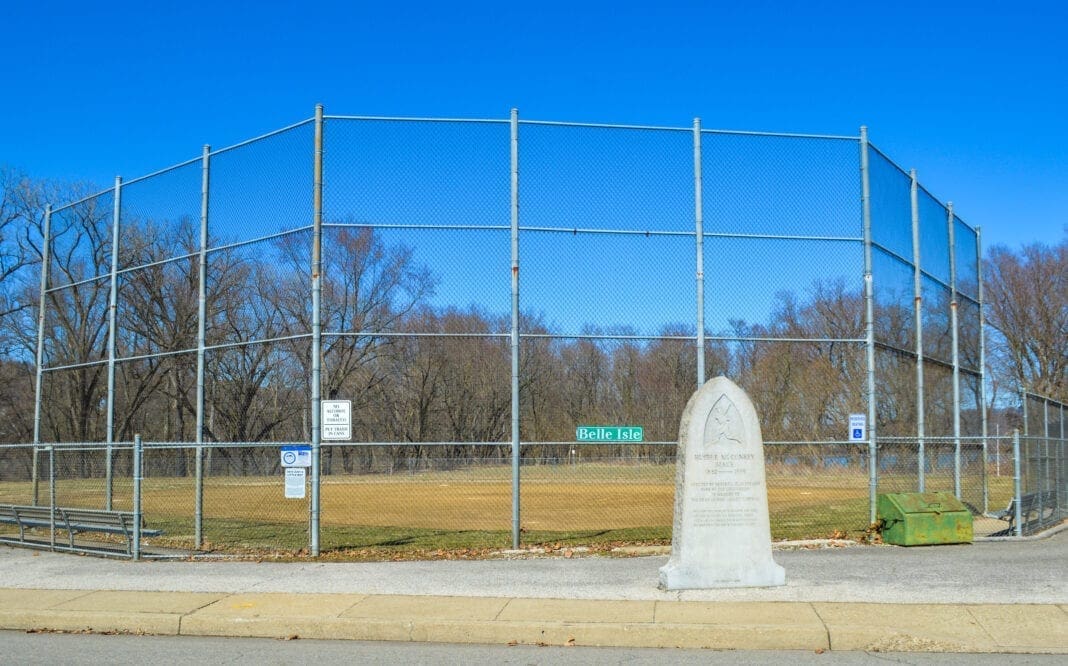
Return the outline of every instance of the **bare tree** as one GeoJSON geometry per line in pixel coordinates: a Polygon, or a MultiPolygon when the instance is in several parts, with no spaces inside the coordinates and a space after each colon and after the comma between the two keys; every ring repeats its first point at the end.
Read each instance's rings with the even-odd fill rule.
{"type": "MultiPolygon", "coordinates": [[[[637,373],[640,411],[643,423],[647,424],[648,437],[653,440],[674,440],[677,435],[679,421],[686,404],[697,387],[696,358],[696,348],[692,341],[676,339],[658,339],[650,342],[638,364],[637,373]]],[[[680,325],[668,325],[659,332],[664,337],[693,335],[692,328],[680,325]]]]}
{"type": "Polygon", "coordinates": [[[416,443],[435,439],[440,432],[442,356],[438,349],[437,339],[429,336],[439,335],[442,327],[440,318],[431,308],[422,308],[408,319],[405,330],[415,335],[399,340],[393,347],[393,352],[385,360],[388,380],[380,385],[381,391],[372,400],[381,407],[370,413],[385,422],[381,426],[382,433],[399,441],[416,443]]]}
{"type": "Polygon", "coordinates": [[[300,362],[286,345],[266,341],[284,336],[289,329],[277,305],[281,297],[274,267],[250,258],[233,268],[233,289],[219,295],[218,304],[220,318],[217,335],[228,346],[212,353],[213,383],[213,405],[216,409],[215,430],[212,434],[216,439],[251,442],[269,440],[284,423],[297,421],[307,402],[296,397],[304,393],[290,381],[300,362]]]}
{"type": "Polygon", "coordinates": [[[0,166],[0,320],[6,319],[13,314],[32,306],[34,302],[20,298],[21,288],[29,275],[21,275],[26,267],[40,261],[40,255],[33,253],[34,248],[30,240],[31,230],[40,223],[44,210],[42,201],[46,185],[34,181],[24,174],[8,167],[0,166]]]}
{"type": "Polygon", "coordinates": [[[50,425],[56,441],[98,441],[103,439],[106,392],[106,375],[110,258],[111,202],[109,196],[98,196],[86,199],[53,215],[51,229],[50,291],[46,300],[46,364],[51,368],[68,365],[68,369],[47,372],[44,386],[47,398],[54,408],[47,411],[45,423],[50,425]]]}
{"type": "Polygon", "coordinates": [[[34,374],[32,348],[28,343],[35,323],[32,316],[35,304],[37,270],[33,270],[40,260],[30,240],[30,234],[43,216],[41,201],[44,186],[14,169],[0,166],[0,376],[0,442],[29,441],[32,437],[32,383],[34,374]]]}
{"type": "Polygon", "coordinates": [[[196,409],[191,396],[195,380],[195,354],[197,327],[197,301],[196,230],[192,221],[186,218],[174,221],[126,220],[122,226],[121,253],[126,266],[137,267],[123,275],[119,295],[118,347],[120,356],[144,356],[150,354],[168,354],[121,363],[119,367],[123,400],[119,410],[120,432],[131,437],[135,418],[140,422],[136,430],[167,441],[187,440],[191,434],[186,424],[196,409]],[[137,416],[146,403],[166,401],[153,411],[164,417],[148,424],[137,416]],[[175,256],[187,257],[176,261],[175,256]]]}
{"type": "MultiPolygon", "coordinates": [[[[376,334],[398,331],[407,316],[433,293],[434,280],[428,270],[414,262],[412,250],[404,245],[388,245],[370,228],[341,228],[324,233],[322,292],[323,359],[323,396],[347,396],[357,405],[382,378],[383,364],[377,363],[379,357],[388,353],[394,338],[376,334]],[[342,333],[334,337],[328,333],[342,333]]],[[[280,253],[280,272],[289,277],[275,278],[282,286],[276,304],[286,324],[293,332],[311,332],[309,285],[306,276],[310,266],[302,235],[284,238],[277,246],[280,253]]]]}
{"type": "Polygon", "coordinates": [[[527,334],[537,335],[522,340],[519,357],[520,409],[521,438],[528,441],[563,441],[571,439],[570,425],[559,418],[561,408],[559,379],[564,374],[559,353],[561,342],[545,336],[551,332],[542,317],[528,313],[520,313],[520,330],[527,334]]]}
{"type": "Polygon", "coordinates": [[[464,337],[450,337],[439,340],[442,354],[441,398],[445,420],[446,435],[453,441],[491,442],[504,440],[508,431],[511,396],[509,375],[510,369],[509,343],[506,338],[489,336],[508,331],[505,317],[491,317],[474,309],[464,311],[446,311],[443,315],[443,332],[464,337]]]}
{"type": "MultiPolygon", "coordinates": [[[[611,389],[611,360],[605,349],[605,344],[595,339],[582,338],[562,348],[561,353],[563,368],[562,396],[567,422],[574,425],[603,423],[607,417],[608,396],[611,389]]],[[[601,334],[601,330],[587,326],[582,333],[589,335],[601,334]]]]}
{"type": "Polygon", "coordinates": [[[990,249],[984,265],[988,322],[997,333],[991,340],[991,347],[1000,365],[1021,387],[1061,400],[1068,399],[1068,232],[1058,245],[1030,244],[1015,252],[1004,246],[995,246],[990,249]]]}

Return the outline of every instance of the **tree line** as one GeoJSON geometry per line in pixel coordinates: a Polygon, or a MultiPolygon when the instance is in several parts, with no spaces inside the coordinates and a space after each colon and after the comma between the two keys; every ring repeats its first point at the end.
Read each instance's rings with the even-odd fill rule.
{"type": "MultiPolygon", "coordinates": [[[[389,456],[506,456],[511,426],[511,316],[462,305],[433,306],[437,277],[402,244],[389,244],[373,228],[353,226],[323,230],[322,305],[322,396],[353,400],[353,442],[396,442],[389,456]],[[455,443],[430,449],[419,443],[455,443]],[[481,452],[461,443],[485,443],[481,452]]],[[[246,245],[213,250],[206,254],[203,439],[207,442],[280,442],[309,440],[311,359],[310,232],[303,230],[246,245]]],[[[114,440],[188,442],[196,439],[199,302],[199,220],[122,219],[115,336],[114,440]]],[[[522,312],[519,377],[521,439],[533,442],[571,442],[578,424],[641,424],[649,441],[673,441],[684,405],[697,385],[693,323],[667,323],[651,338],[639,338],[633,329],[587,327],[583,337],[559,338],[538,313],[522,312]]],[[[767,322],[732,321],[728,331],[711,332],[704,351],[707,376],[729,375],[746,389],[757,405],[765,440],[802,441],[842,440],[848,413],[865,411],[865,345],[854,342],[782,342],[773,339],[856,340],[865,337],[863,297],[858,286],[829,280],[779,294],[767,322]]],[[[47,442],[102,442],[107,434],[112,206],[107,198],[87,200],[52,217],[52,251],[46,308],[41,440],[47,442]]],[[[1056,246],[1033,244],[1018,251],[994,246],[984,264],[991,400],[1004,399],[1006,387],[1025,386],[1055,398],[1067,398],[1068,239],[1056,246]]],[[[44,202],[76,198],[85,189],[50,185],[5,167],[0,173],[0,442],[32,442],[36,340],[44,202]]],[[[911,299],[878,298],[875,340],[879,433],[907,436],[915,433],[915,362],[911,299]]],[[[924,308],[927,433],[952,434],[947,291],[924,308]]],[[[978,315],[961,309],[961,365],[978,370],[978,315]]],[[[358,471],[375,461],[357,447],[332,447],[326,464],[342,471],[358,471]]],[[[979,381],[968,372],[961,384],[967,434],[978,434],[979,381]]],[[[220,452],[237,470],[261,467],[253,449],[220,452]]],[[[546,447],[529,455],[556,455],[557,448],[546,447]]],[[[188,464],[179,451],[176,468],[188,464]]]]}

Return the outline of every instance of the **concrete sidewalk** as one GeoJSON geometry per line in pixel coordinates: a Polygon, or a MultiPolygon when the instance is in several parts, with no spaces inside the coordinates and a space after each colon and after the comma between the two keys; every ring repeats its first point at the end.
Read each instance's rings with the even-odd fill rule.
{"type": "Polygon", "coordinates": [[[989,543],[931,548],[859,547],[777,550],[775,559],[787,569],[787,585],[779,588],[667,592],[656,589],[656,573],[666,557],[606,558],[602,557],[432,562],[363,563],[135,562],[105,560],[0,547],[0,629],[262,637],[688,648],[1068,653],[1068,532],[1041,541],[989,543]]]}
{"type": "Polygon", "coordinates": [[[262,593],[239,594],[172,592],[0,589],[0,629],[142,634],[482,643],[730,649],[1068,653],[1068,605],[1027,605],[1005,604],[962,605],[779,602],[605,601],[562,599],[335,594],[262,593]]]}

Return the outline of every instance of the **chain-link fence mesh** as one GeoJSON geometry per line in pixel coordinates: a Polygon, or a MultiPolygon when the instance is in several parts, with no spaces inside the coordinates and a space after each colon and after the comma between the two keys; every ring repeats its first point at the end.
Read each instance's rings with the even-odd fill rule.
{"type": "MultiPolygon", "coordinates": [[[[53,211],[42,347],[39,449],[3,449],[13,462],[0,488],[4,503],[43,502],[51,474],[58,500],[88,506],[129,502],[130,453],[120,446],[62,451],[50,470],[44,448],[50,442],[129,442],[136,433],[146,438],[144,509],[166,544],[186,547],[299,551],[319,528],[325,548],[506,546],[510,527],[528,543],[670,539],[675,441],[682,409],[700,381],[723,373],[741,384],[755,403],[765,441],[772,533],[776,538],[860,534],[868,525],[871,491],[955,491],[979,514],[1006,499],[1001,474],[1012,466],[1004,439],[985,439],[977,233],[864,139],[508,120],[458,121],[327,116],[221,150],[53,211]],[[285,498],[279,445],[318,443],[311,396],[316,375],[322,398],[352,400],[352,441],[323,443],[304,498],[285,498]],[[601,424],[643,427],[641,444],[577,443],[576,427],[601,424]],[[846,437],[848,417],[871,409],[876,446],[846,437]],[[871,270],[872,319],[866,317],[865,273],[871,270]]],[[[1045,485],[1049,471],[1028,471],[1045,485]]]]}
{"type": "Polygon", "coordinates": [[[1025,514],[1021,516],[1023,533],[1032,533],[1068,518],[1068,441],[1066,437],[1068,405],[1050,398],[1024,391],[1021,395],[1023,422],[1019,445],[1020,449],[1020,498],[1025,514]]]}

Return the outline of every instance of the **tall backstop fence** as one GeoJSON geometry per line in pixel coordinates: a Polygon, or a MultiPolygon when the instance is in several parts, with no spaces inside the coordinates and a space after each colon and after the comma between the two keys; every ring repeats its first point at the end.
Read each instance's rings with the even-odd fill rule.
{"type": "Polygon", "coordinates": [[[47,210],[37,319],[25,335],[36,361],[33,446],[7,449],[29,504],[41,503],[46,471],[91,487],[83,501],[109,509],[122,500],[132,438],[145,437],[145,516],[164,506],[195,548],[257,525],[295,525],[311,554],[348,543],[332,527],[394,529],[503,530],[513,543],[568,530],[670,530],[671,467],[679,419],[689,395],[708,377],[726,374],[742,386],[756,403],[768,455],[769,486],[782,479],[782,519],[772,526],[778,536],[813,536],[865,527],[873,518],[877,491],[950,490],[981,512],[990,510],[979,233],[871,144],[863,127],[858,136],[813,136],[674,127],[617,126],[508,119],[420,119],[326,115],[319,106],[311,119],[140,178],[116,181],[107,191],[47,210]],[[421,474],[435,489],[425,502],[399,489],[394,500],[424,513],[415,521],[388,518],[405,507],[344,499],[354,483],[421,474]],[[307,498],[287,500],[282,493],[279,446],[310,446],[307,498]],[[350,400],[350,438],[335,442],[323,428],[321,405],[325,400],[350,400]],[[448,496],[471,497],[469,518],[448,496]],[[626,430],[630,441],[590,441],[626,430]],[[48,471],[48,454],[72,455],[48,471]]]}

